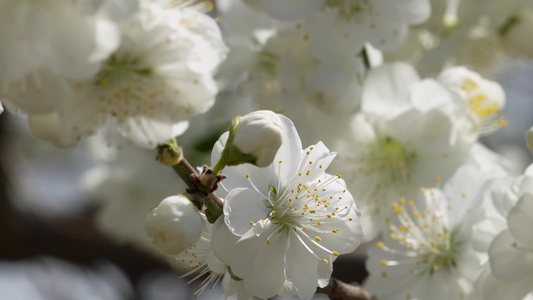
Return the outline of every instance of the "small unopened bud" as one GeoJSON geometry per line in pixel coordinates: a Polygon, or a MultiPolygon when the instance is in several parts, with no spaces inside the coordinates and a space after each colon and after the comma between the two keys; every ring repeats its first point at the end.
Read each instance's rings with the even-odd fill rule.
{"type": "Polygon", "coordinates": [[[222,154],[221,160],[225,166],[232,166],[244,163],[249,163],[261,167],[265,167],[271,164],[282,142],[282,134],[283,128],[281,120],[278,115],[271,111],[259,110],[246,115],[242,117],[235,118],[232,122],[228,139],[222,154]]]}
{"type": "Polygon", "coordinates": [[[156,158],[161,164],[169,166],[173,166],[178,164],[183,160],[183,155],[182,148],[178,146],[176,138],[171,138],[165,144],[159,145],[156,150],[156,158]]]}
{"type": "Polygon", "coordinates": [[[187,249],[192,244],[196,242],[200,238],[202,231],[202,222],[201,217],[196,208],[189,199],[181,195],[164,198],[162,202],[147,215],[145,222],[145,227],[149,236],[152,237],[154,246],[163,253],[170,255],[175,255],[187,249]]]}

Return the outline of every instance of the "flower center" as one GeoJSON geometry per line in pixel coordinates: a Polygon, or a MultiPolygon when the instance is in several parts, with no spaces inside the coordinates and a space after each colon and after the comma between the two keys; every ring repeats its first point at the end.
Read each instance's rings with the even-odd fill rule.
{"type": "Polygon", "coordinates": [[[406,149],[399,141],[390,137],[385,138],[377,141],[369,147],[368,152],[363,156],[367,156],[363,159],[367,162],[367,167],[366,171],[369,173],[379,173],[385,175],[386,178],[392,182],[405,182],[409,180],[410,174],[409,168],[410,164],[416,156],[416,153],[408,152],[406,149]]]}
{"type": "Polygon", "coordinates": [[[299,199],[301,190],[301,185],[295,190],[293,190],[279,194],[275,188],[272,188],[268,196],[269,200],[267,206],[272,210],[269,216],[274,224],[278,224],[287,229],[289,229],[302,226],[302,211],[304,215],[307,210],[307,205],[299,210],[297,203],[299,199]],[[288,199],[286,193],[290,195],[288,199]],[[296,204],[296,206],[292,205],[296,204]]]}
{"type": "Polygon", "coordinates": [[[370,1],[358,0],[327,0],[326,6],[337,8],[339,9],[339,15],[343,17],[349,22],[353,16],[358,13],[364,10],[371,11],[371,6],[368,2],[370,1]]]}
{"type": "Polygon", "coordinates": [[[456,241],[454,232],[451,232],[445,228],[443,228],[443,232],[437,232],[435,238],[436,238],[435,243],[431,245],[429,252],[424,259],[424,262],[428,262],[430,269],[430,275],[439,270],[444,270],[449,272],[451,269],[457,266],[456,261],[457,256],[459,252],[460,243],[456,241]]]}
{"type": "Polygon", "coordinates": [[[272,53],[265,51],[261,51],[259,55],[257,63],[259,70],[264,73],[273,78],[277,76],[279,69],[279,64],[280,60],[279,56],[276,55],[272,53]]]}
{"type": "Polygon", "coordinates": [[[132,75],[144,76],[151,75],[153,72],[151,68],[142,66],[138,58],[132,57],[129,53],[124,53],[120,55],[114,54],[106,61],[101,70],[96,76],[95,85],[100,86],[104,86],[111,85],[115,83],[130,79],[132,75]]]}
{"type": "MultiPolygon", "coordinates": [[[[393,209],[401,226],[391,225],[389,228],[391,232],[389,236],[403,246],[410,256],[416,256],[421,258],[418,264],[422,270],[428,271],[431,276],[435,271],[443,270],[449,271],[457,266],[456,260],[460,251],[461,246],[461,242],[456,239],[456,232],[448,229],[445,217],[438,207],[431,207],[435,203],[430,203],[419,210],[412,200],[407,202],[403,197],[397,202],[393,202],[393,209]]],[[[421,191],[433,200],[436,200],[435,195],[436,191],[432,189],[426,189],[422,188],[421,191]]]]}
{"type": "MultiPolygon", "coordinates": [[[[310,147],[297,174],[286,186],[282,186],[279,182],[270,188],[268,194],[264,195],[250,182],[254,188],[265,198],[265,204],[269,211],[267,218],[274,224],[278,225],[282,230],[286,230],[299,228],[305,230],[304,224],[314,224],[321,226],[323,220],[329,220],[337,214],[349,208],[346,206],[337,206],[346,190],[339,191],[330,187],[341,175],[332,176],[323,180],[321,179],[309,180],[309,178],[316,178],[316,172],[322,173],[327,166],[323,166],[319,163],[317,167],[308,158],[311,152],[314,148],[310,147]]],[[[284,163],[279,160],[279,164],[284,163]]]]}

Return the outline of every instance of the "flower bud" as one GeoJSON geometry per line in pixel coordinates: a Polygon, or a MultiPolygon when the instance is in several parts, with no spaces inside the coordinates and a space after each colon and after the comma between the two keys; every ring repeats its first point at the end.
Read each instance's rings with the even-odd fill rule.
{"type": "Polygon", "coordinates": [[[145,227],[149,236],[152,237],[154,246],[156,246],[160,252],[170,255],[175,255],[187,249],[190,245],[194,243],[200,238],[202,231],[202,222],[201,217],[196,208],[189,199],[181,195],[166,198],[148,214],[145,220],[145,227]]]}
{"type": "Polygon", "coordinates": [[[225,165],[230,166],[238,165],[244,163],[250,163],[260,167],[265,167],[271,164],[281,145],[283,128],[281,120],[278,115],[270,111],[261,110],[253,112],[242,117],[235,118],[232,122],[228,139],[224,150],[222,154],[221,160],[225,165]]]}

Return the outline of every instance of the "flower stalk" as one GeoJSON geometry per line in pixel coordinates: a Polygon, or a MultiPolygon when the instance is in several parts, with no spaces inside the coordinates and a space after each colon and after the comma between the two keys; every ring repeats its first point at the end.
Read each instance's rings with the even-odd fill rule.
{"type": "Polygon", "coordinates": [[[223,202],[214,192],[218,187],[218,183],[225,178],[223,175],[216,175],[211,168],[204,166],[201,174],[198,173],[191,164],[187,161],[183,155],[182,148],[177,143],[177,139],[173,138],[164,144],[157,147],[156,154],[156,159],[163,165],[171,166],[178,175],[185,183],[188,187],[187,191],[191,196],[191,200],[196,207],[201,211],[205,204],[206,208],[205,214],[210,223],[214,223],[219,216],[223,214],[223,202]]]}

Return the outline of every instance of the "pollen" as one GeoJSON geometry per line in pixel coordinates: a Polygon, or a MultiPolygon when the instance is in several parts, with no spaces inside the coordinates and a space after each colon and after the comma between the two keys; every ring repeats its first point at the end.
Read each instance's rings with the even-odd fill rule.
{"type": "Polygon", "coordinates": [[[315,239],[316,241],[321,242],[321,238],[318,236],[316,236],[315,239]]]}

